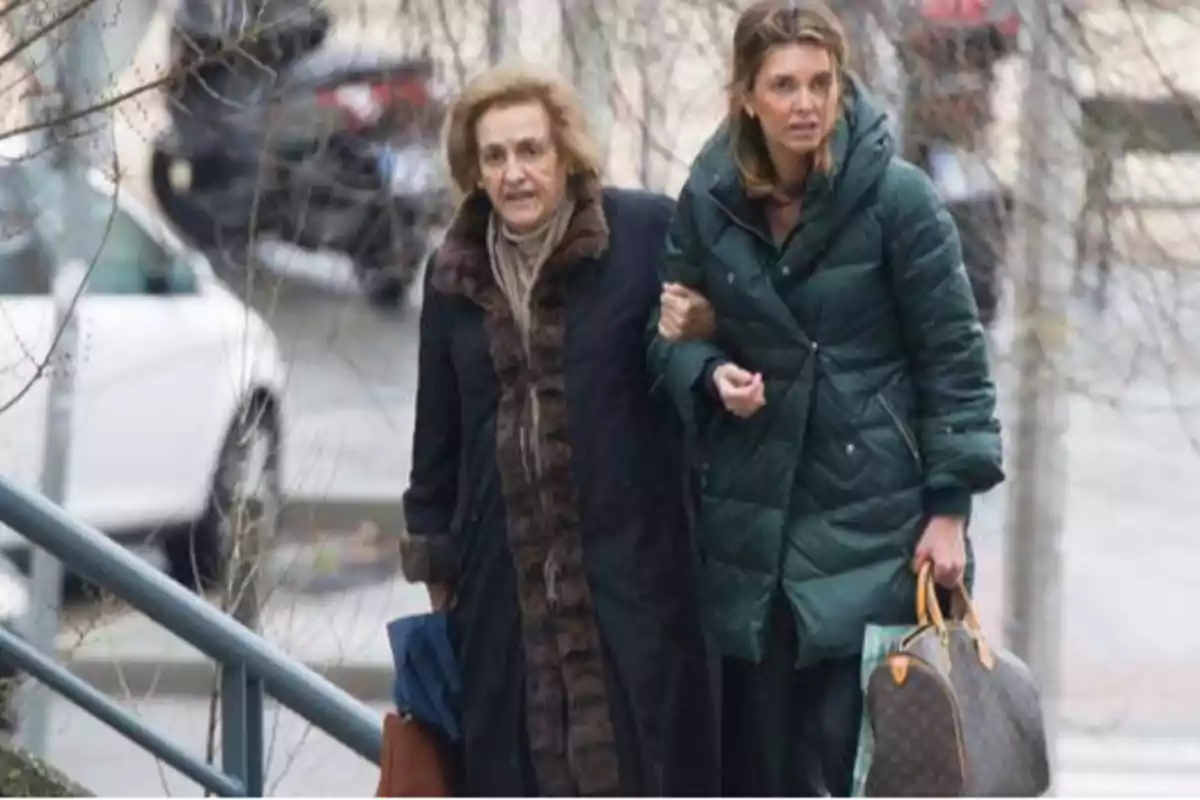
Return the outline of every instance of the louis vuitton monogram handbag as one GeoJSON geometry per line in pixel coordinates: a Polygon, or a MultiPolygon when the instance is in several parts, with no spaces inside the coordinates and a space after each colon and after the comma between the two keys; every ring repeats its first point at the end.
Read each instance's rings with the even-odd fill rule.
{"type": "Polygon", "coordinates": [[[1039,691],[1027,666],[1013,655],[991,647],[984,637],[974,605],[964,585],[955,589],[948,617],[940,606],[929,566],[918,574],[917,624],[868,676],[864,711],[875,742],[862,793],[868,796],[913,797],[1041,796],[1050,786],[1048,756],[1039,691]]]}

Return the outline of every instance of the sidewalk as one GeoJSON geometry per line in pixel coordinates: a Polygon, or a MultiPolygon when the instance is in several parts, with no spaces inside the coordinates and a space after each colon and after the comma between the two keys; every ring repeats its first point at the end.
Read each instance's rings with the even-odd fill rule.
{"type": "Polygon", "coordinates": [[[1059,752],[1060,765],[1056,791],[1059,796],[1084,797],[1177,797],[1200,796],[1200,739],[1125,739],[1101,737],[1070,736],[1060,739],[1059,752]]]}

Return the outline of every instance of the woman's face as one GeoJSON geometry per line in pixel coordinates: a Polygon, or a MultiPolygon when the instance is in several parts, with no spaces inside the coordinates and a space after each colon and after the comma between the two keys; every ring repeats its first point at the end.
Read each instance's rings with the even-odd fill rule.
{"type": "Polygon", "coordinates": [[[834,63],[829,51],[817,44],[786,44],[769,49],[746,100],[746,109],[760,124],[765,138],[772,152],[782,151],[800,156],[807,156],[819,147],[832,131],[838,119],[840,89],[834,63]]]}
{"type": "Polygon", "coordinates": [[[492,107],[479,118],[476,129],[482,185],[496,211],[509,228],[517,232],[526,232],[536,229],[552,215],[565,198],[567,189],[567,170],[555,143],[549,115],[541,102],[531,101],[512,105],[492,107]]]}

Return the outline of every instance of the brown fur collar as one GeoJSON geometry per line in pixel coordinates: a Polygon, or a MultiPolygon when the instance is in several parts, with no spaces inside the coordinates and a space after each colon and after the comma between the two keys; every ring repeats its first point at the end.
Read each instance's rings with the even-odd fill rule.
{"type": "MultiPolygon", "coordinates": [[[[433,284],[438,290],[452,294],[461,294],[479,302],[488,285],[493,282],[487,248],[487,228],[492,206],[485,194],[480,190],[467,197],[460,206],[446,234],[435,261],[433,284]]],[[[587,259],[600,257],[608,249],[609,229],[603,211],[603,192],[600,183],[589,181],[572,186],[577,202],[577,207],[562,242],[543,268],[543,283],[554,282],[555,273],[587,259]]]]}
{"type": "Polygon", "coordinates": [[[433,285],[441,291],[465,296],[482,306],[491,359],[500,384],[496,424],[496,456],[505,507],[509,550],[515,567],[525,661],[526,722],[539,794],[551,796],[612,796],[622,794],[599,632],[585,568],[578,494],[572,470],[564,362],[565,313],[570,276],[583,261],[600,257],[607,250],[609,234],[599,184],[577,187],[577,208],[559,247],[544,265],[531,295],[530,356],[526,356],[510,307],[492,275],[485,239],[490,205],[481,192],[467,199],[452,223],[434,266],[433,285]],[[538,480],[529,480],[524,467],[522,437],[532,424],[528,398],[533,391],[538,397],[543,467],[538,480]]]}

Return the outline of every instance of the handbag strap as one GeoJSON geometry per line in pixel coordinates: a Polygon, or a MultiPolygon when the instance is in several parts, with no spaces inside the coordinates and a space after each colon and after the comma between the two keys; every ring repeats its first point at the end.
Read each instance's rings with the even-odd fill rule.
{"type": "MultiPolygon", "coordinates": [[[[985,637],[977,610],[964,583],[960,580],[951,590],[952,604],[950,621],[959,622],[975,643],[981,663],[989,670],[995,665],[995,656],[985,637]]],[[[925,562],[918,571],[916,606],[918,626],[933,627],[944,641],[948,635],[947,620],[937,595],[937,588],[933,575],[931,562],[925,562]]]]}
{"type": "Polygon", "coordinates": [[[917,575],[916,598],[916,618],[918,625],[923,627],[932,625],[940,630],[945,627],[944,617],[937,597],[936,588],[932,576],[932,563],[927,561],[921,565],[917,575]]]}

